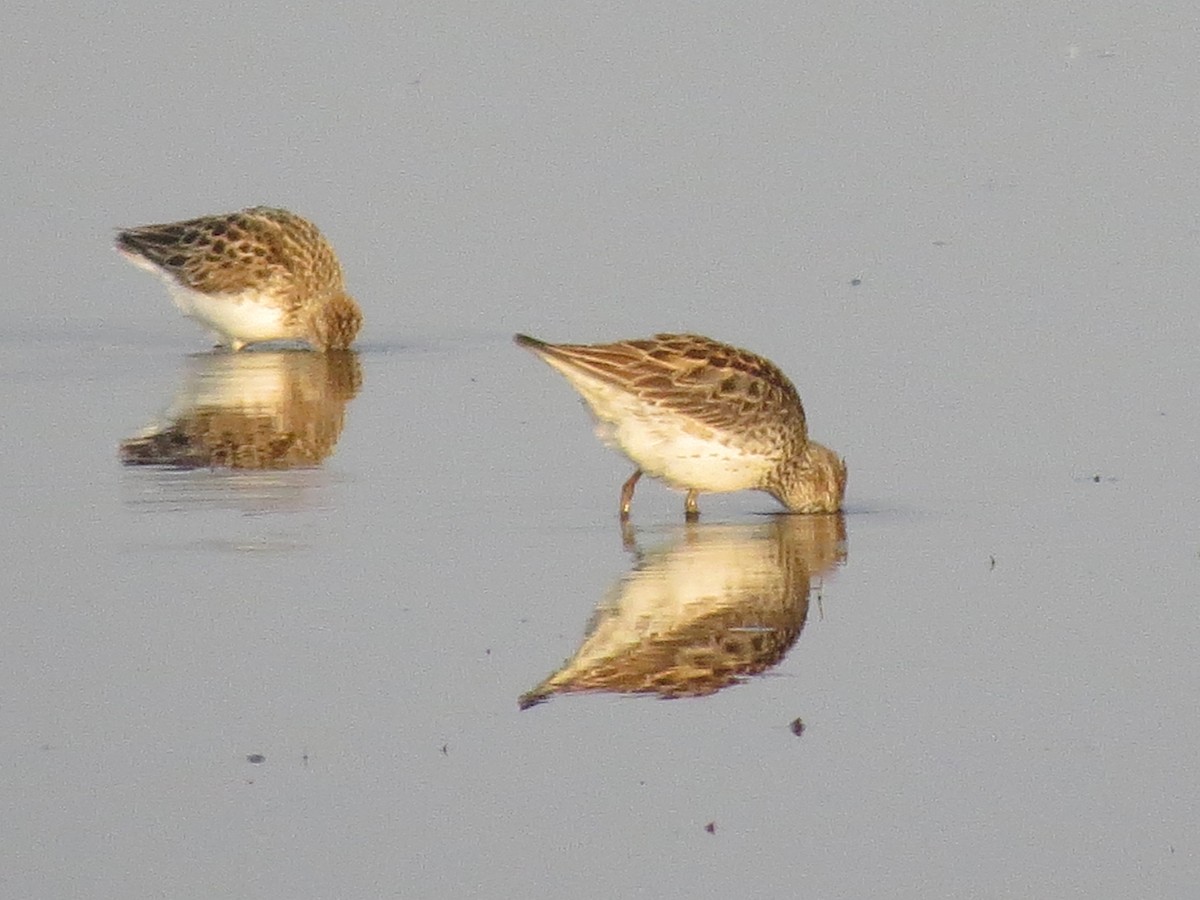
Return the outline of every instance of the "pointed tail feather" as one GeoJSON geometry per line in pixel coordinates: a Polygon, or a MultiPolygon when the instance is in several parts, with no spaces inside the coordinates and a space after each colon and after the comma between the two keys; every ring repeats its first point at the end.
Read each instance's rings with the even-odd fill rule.
{"type": "Polygon", "coordinates": [[[527,335],[518,333],[514,335],[513,341],[519,346],[534,350],[544,349],[550,345],[545,342],[527,335]]]}

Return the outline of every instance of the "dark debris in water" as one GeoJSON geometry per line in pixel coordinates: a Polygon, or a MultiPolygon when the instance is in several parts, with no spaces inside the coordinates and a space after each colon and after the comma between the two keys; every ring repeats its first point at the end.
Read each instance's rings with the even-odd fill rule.
{"type": "Polygon", "coordinates": [[[716,828],[715,821],[711,821],[705,825],[705,831],[710,834],[715,834],[716,828]]]}
{"type": "Polygon", "coordinates": [[[265,755],[257,753],[247,755],[246,759],[249,763],[256,764],[263,764],[266,760],[265,755]]]}
{"type": "Polygon", "coordinates": [[[805,729],[805,725],[801,718],[798,717],[792,721],[789,726],[791,733],[798,737],[802,735],[805,729]]]}

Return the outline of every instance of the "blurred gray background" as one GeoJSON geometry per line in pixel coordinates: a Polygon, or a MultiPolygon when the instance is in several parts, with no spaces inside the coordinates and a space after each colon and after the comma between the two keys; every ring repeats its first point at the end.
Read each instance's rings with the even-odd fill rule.
{"type": "MultiPolygon", "coordinates": [[[[1200,878],[1197,457],[1200,15],[1178,0],[1162,4],[677,4],[165,5],[8,5],[0,15],[0,222],[7,246],[0,385],[5,614],[0,634],[0,897],[614,896],[1189,897],[1200,878]],[[507,340],[518,329],[550,340],[599,341],[673,330],[696,330],[767,354],[797,381],[814,436],[847,456],[849,553],[789,656],[770,675],[702,700],[561,697],[522,713],[515,700],[573,652],[596,603],[633,565],[613,518],[627,463],[598,445],[571,389],[507,340]],[[121,469],[115,447],[165,408],[209,338],[174,310],[161,286],[111,251],[112,229],[261,204],[283,205],[316,221],[336,247],[367,320],[360,344],[363,382],[334,455],[318,470],[239,476],[121,469]]],[[[649,482],[640,487],[634,517],[646,542],[678,540],[681,498],[649,482]]],[[[706,521],[754,524],[775,507],[764,494],[702,500],[706,521]]]]}

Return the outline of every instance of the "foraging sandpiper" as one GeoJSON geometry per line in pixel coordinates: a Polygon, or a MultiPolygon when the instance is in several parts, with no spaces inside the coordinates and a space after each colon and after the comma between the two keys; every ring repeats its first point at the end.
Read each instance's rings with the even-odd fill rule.
{"type": "Polygon", "coordinates": [[[828,448],[808,439],[804,409],[795,387],[779,368],[761,356],[705,337],[688,334],[660,334],[648,339],[593,345],[551,344],[520,334],[514,339],[560,372],[582,396],[598,420],[597,433],[604,442],[621,450],[638,467],[621,490],[620,516],[627,520],[636,483],[644,472],[686,492],[686,518],[698,518],[697,494],[754,489],[769,493],[794,513],[828,513],[840,510],[848,474],[844,461],[828,448]]]}
{"type": "Polygon", "coordinates": [[[289,340],[306,342],[318,351],[348,349],[362,324],[361,310],[345,291],[341,267],[331,246],[313,223],[283,209],[256,207],[229,214],[207,216],[179,222],[138,227],[118,232],[116,245],[119,252],[136,265],[163,277],[179,310],[216,333],[219,342],[236,351],[249,344],[266,341],[289,340]]]}

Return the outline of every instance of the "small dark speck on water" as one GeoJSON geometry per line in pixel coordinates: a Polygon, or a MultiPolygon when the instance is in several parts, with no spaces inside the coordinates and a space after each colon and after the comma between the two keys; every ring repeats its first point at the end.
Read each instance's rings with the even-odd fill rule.
{"type": "Polygon", "coordinates": [[[996,564],[996,560],[994,556],[989,556],[989,570],[994,570],[996,564]]]}
{"type": "Polygon", "coordinates": [[[862,279],[857,277],[850,280],[850,286],[860,286],[862,283],[862,279]]]}
{"type": "Polygon", "coordinates": [[[1094,474],[1092,478],[1093,483],[1100,483],[1102,477],[1098,474],[1094,474]]]}
{"type": "Polygon", "coordinates": [[[791,732],[798,737],[802,735],[805,729],[805,725],[801,718],[798,717],[791,722],[789,726],[791,732]]]}
{"type": "Polygon", "coordinates": [[[715,834],[716,828],[715,821],[711,821],[705,825],[705,831],[710,834],[715,834]]]}
{"type": "Polygon", "coordinates": [[[267,760],[264,754],[253,753],[246,756],[247,761],[253,764],[262,764],[267,760]]]}
{"type": "Polygon", "coordinates": [[[441,753],[444,755],[448,756],[448,744],[443,744],[441,748],[441,753]]]}

